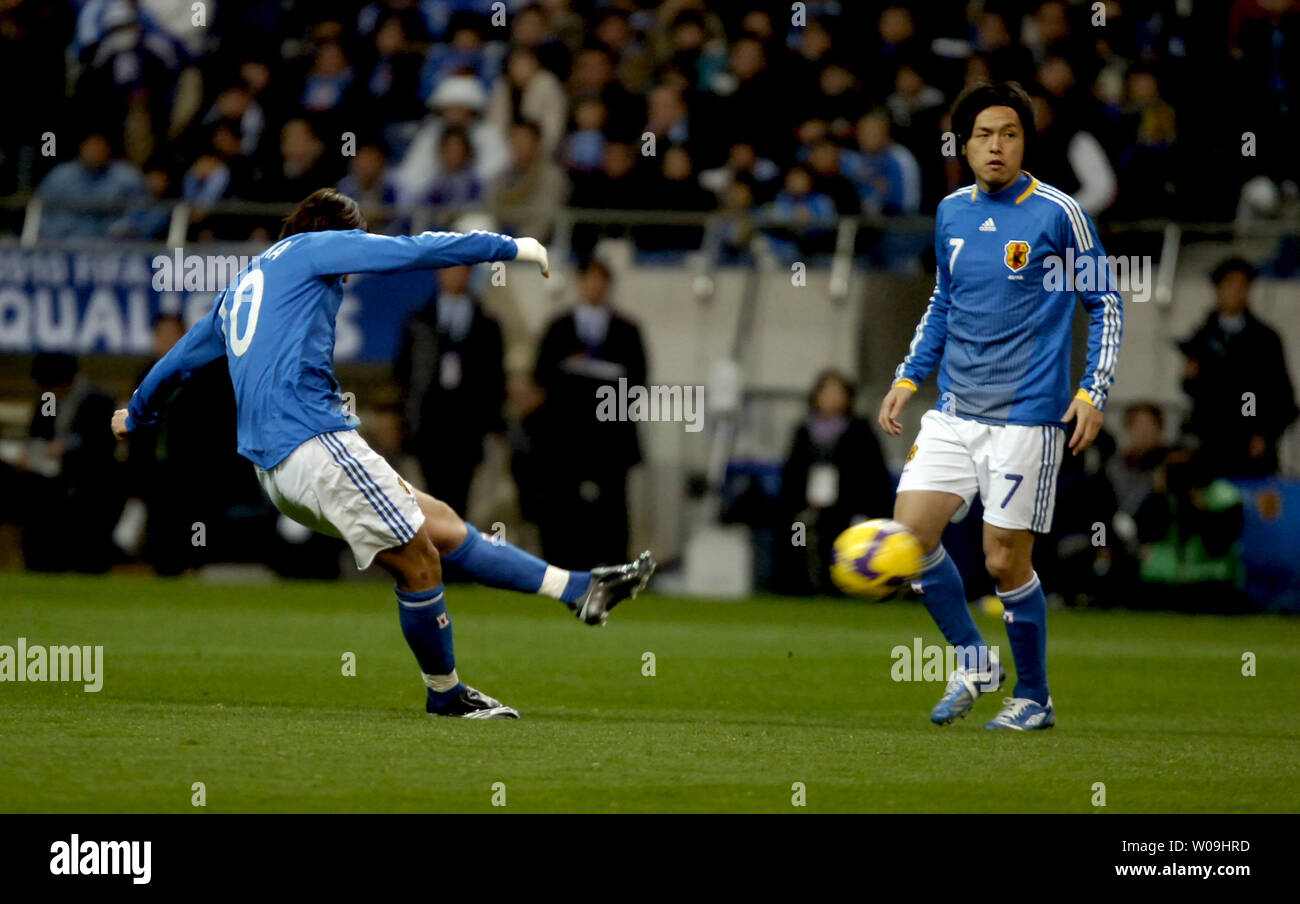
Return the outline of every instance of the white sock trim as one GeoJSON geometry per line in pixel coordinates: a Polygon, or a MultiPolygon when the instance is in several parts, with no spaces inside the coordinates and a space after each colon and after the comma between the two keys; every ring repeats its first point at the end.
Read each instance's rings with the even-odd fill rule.
{"type": "Polygon", "coordinates": [[[436,692],[444,692],[452,690],[459,684],[460,680],[454,668],[449,675],[431,675],[424,672],[422,675],[425,685],[436,692]]]}
{"type": "Polygon", "coordinates": [[[922,571],[928,570],[938,565],[947,557],[946,550],[941,543],[936,548],[929,553],[925,555],[922,561],[922,571]]]}
{"type": "Polygon", "coordinates": [[[443,600],[445,596],[445,591],[428,600],[416,602],[409,602],[398,597],[399,604],[404,608],[409,609],[422,609],[433,605],[443,600]]]}
{"type": "Polygon", "coordinates": [[[566,587],[571,573],[567,570],[548,565],[537,593],[546,596],[556,599],[560,599],[566,587]]]}
{"type": "Polygon", "coordinates": [[[997,595],[1004,603],[1009,602],[1015,602],[1029,595],[1040,586],[1040,581],[1038,576],[1035,571],[1030,580],[1020,587],[1014,589],[1009,591],[997,591],[997,595]]]}

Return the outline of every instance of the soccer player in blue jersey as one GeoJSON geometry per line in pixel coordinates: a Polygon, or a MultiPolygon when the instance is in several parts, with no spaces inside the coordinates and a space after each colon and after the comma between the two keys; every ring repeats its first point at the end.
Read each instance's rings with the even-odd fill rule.
{"type": "Polygon", "coordinates": [[[395,237],[370,234],[356,201],[334,189],[320,189],[305,199],[285,221],[280,240],[261,253],[217,296],[211,313],[200,321],[149,372],[125,409],[115,412],[111,428],[118,437],[155,422],[170,393],[197,368],[225,356],[237,402],[238,451],[253,463],[262,486],[281,513],[314,530],[346,540],[361,570],[377,562],[394,576],[402,631],[419,664],[427,690],[426,713],[469,718],[518,718],[518,711],[460,682],[456,669],[451,624],[444,599],[441,562],[451,562],[482,584],[558,598],[587,625],[604,624],[610,609],[645,586],[655,566],[647,551],[631,563],[576,573],[557,568],[513,546],[482,534],[445,504],[409,486],[354,430],[360,421],[346,408],[332,369],[336,321],[346,274],[446,267],[507,260],[533,261],[549,276],[546,250],[537,240],[477,231],[469,234],[435,232],[395,237]]]}
{"type": "Polygon", "coordinates": [[[1119,348],[1124,315],[1111,270],[1091,220],[1073,199],[1021,169],[1028,140],[1034,131],[1030,101],[1017,83],[975,86],[962,93],[953,107],[953,130],[976,181],[941,200],[936,218],[937,285],[879,412],[878,423],[892,436],[902,431],[898,416],[921,382],[937,368],[939,405],[925,413],[900,478],[894,516],[918,536],[927,554],[918,587],[925,605],[950,644],[966,653],[930,718],[938,725],[966,715],[980,694],[1000,688],[1006,675],[973,622],[960,574],[940,543],[945,525],[964,516],[978,491],[983,504],[985,565],[996,581],[1018,679],[1013,694],[986,728],[1024,731],[1051,727],[1056,720],[1046,672],[1046,599],[1031,562],[1034,535],[1051,529],[1058,469],[1066,446],[1077,456],[1098,436],[1119,348]],[[1087,365],[1076,392],[1070,379],[1071,325],[1077,298],[1090,317],[1087,365]],[[1096,279],[1058,286],[1048,275],[1064,264],[1089,257],[1096,279]]]}

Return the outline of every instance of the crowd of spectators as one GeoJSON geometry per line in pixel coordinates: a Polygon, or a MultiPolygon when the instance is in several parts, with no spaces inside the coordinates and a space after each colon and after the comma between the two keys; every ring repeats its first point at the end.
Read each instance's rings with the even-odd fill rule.
{"type": "MultiPolygon", "coordinates": [[[[1276,195],[1294,189],[1300,167],[1284,140],[1297,129],[1300,9],[1293,0],[1196,0],[1128,0],[1101,4],[1047,0],[867,3],[828,0],[707,4],[702,0],[372,0],[219,0],[197,5],[135,0],[11,0],[0,7],[0,54],[16,115],[0,140],[0,194],[32,189],[47,197],[135,202],[125,218],[89,213],[50,217],[42,234],[162,237],[168,223],[160,201],[181,197],[200,211],[191,237],[249,238],[249,221],[201,217],[203,205],[234,199],[292,203],[324,184],[339,184],[371,203],[447,205],[495,201],[545,210],[562,201],[589,208],[759,211],[787,222],[816,246],[837,214],[925,213],[964,179],[955,148],[944,144],[947,104],[972,80],[1019,80],[1033,93],[1040,133],[1030,171],[1074,195],[1095,218],[1231,219],[1249,179],[1263,179],[1276,195]],[[44,155],[47,132],[57,137],[56,156],[44,155]],[[1253,154],[1241,151],[1245,132],[1255,136],[1253,154]]],[[[644,248],[699,242],[699,231],[634,231],[644,248]]],[[[518,223],[542,234],[548,223],[529,212],[518,223]]]]}

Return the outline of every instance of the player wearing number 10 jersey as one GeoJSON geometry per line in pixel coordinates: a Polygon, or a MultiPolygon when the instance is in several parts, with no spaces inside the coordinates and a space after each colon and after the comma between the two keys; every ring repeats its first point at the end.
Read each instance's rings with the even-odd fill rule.
{"type": "Polygon", "coordinates": [[[630,564],[569,573],[496,538],[485,537],[445,504],[411,487],[355,433],[358,419],[346,408],[333,372],[335,322],[342,300],[342,283],[346,274],[434,268],[507,260],[531,261],[548,276],[547,250],[535,240],[481,232],[466,234],[436,232],[394,237],[369,234],[357,202],[332,188],[315,191],[286,219],[280,240],[256,257],[218,296],[210,314],[201,320],[149,372],[125,409],[114,413],[112,429],[119,436],[155,421],[170,392],[195,369],[225,356],[236,396],[238,451],[253,463],[262,486],[281,513],[319,532],[345,539],[361,569],[376,561],[395,577],[402,631],[419,664],[426,687],[426,713],[471,718],[518,718],[516,710],[461,683],[456,671],[450,618],[444,601],[441,561],[453,562],[469,576],[488,585],[558,598],[586,624],[603,624],[610,609],[645,586],[655,565],[647,552],[630,564]]]}
{"type": "Polygon", "coordinates": [[[929,611],[951,645],[968,652],[970,662],[954,671],[931,719],[940,725],[965,716],[981,693],[999,688],[1006,673],[989,653],[969,611],[961,577],[939,541],[946,523],[964,516],[978,491],[984,508],[984,549],[987,568],[996,580],[1018,678],[1014,693],[987,728],[1025,730],[1048,728],[1056,721],[1046,673],[1046,601],[1031,561],[1034,532],[1047,533],[1052,521],[1057,473],[1066,445],[1077,455],[1096,439],[1114,372],[1123,323],[1122,306],[1107,259],[1090,218],[1072,198],[1021,170],[1027,142],[1034,130],[1030,101],[1017,84],[968,88],[953,106],[953,127],[976,182],[949,195],[939,205],[936,220],[937,277],[934,292],[880,410],[879,423],[892,436],[902,432],[897,416],[922,381],[935,369],[940,396],[936,409],[926,413],[900,478],[894,517],[916,533],[927,553],[918,588],[929,611]],[[1071,326],[1076,303],[1082,303],[1090,318],[1088,353],[1082,381],[1074,388],[1070,381],[1071,326]],[[1054,278],[1067,268],[1093,274],[1086,287],[1054,278]]]}

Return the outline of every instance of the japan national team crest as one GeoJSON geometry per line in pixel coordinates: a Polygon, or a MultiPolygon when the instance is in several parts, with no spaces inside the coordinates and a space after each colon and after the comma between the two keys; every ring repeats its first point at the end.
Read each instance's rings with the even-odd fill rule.
{"type": "Polygon", "coordinates": [[[1005,246],[1005,256],[1004,261],[1011,271],[1019,271],[1028,263],[1031,246],[1025,241],[1008,241],[1005,246]]]}
{"type": "Polygon", "coordinates": [[[439,613],[436,617],[436,621],[439,628],[446,628],[450,623],[448,615],[445,613],[439,613]]]}

